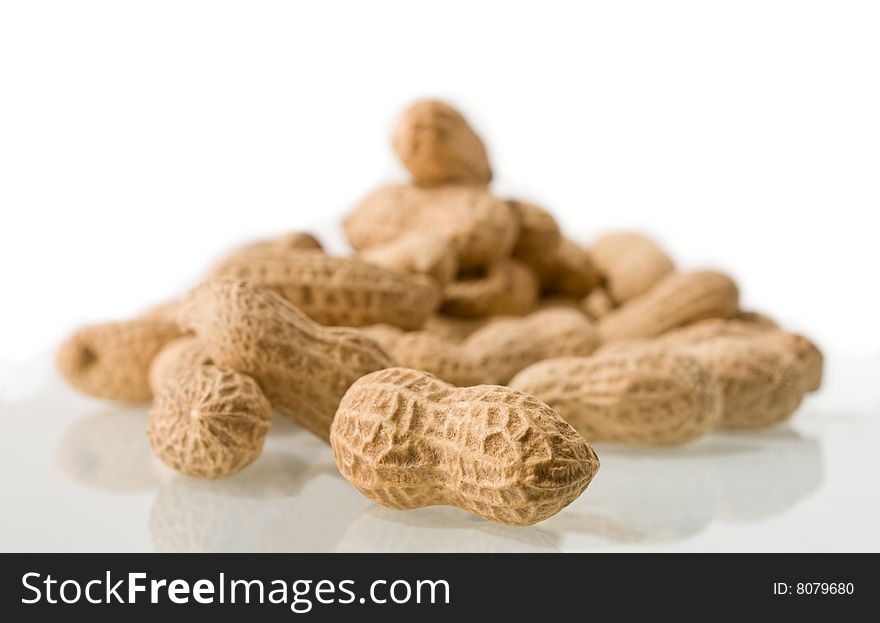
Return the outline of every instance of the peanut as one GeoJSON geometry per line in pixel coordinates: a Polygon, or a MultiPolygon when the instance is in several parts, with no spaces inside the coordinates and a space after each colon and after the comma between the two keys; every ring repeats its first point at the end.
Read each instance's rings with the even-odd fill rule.
{"type": "Polygon", "coordinates": [[[720,425],[725,428],[750,428],[767,426],[787,419],[796,411],[806,393],[810,380],[804,365],[781,342],[754,337],[732,336],[724,336],[687,346],[685,352],[693,355],[709,368],[722,385],[724,398],[723,418],[720,425]]]}
{"type": "Polygon", "coordinates": [[[474,367],[484,372],[484,383],[505,384],[520,370],[542,359],[566,356],[585,356],[593,352],[598,344],[598,337],[591,323],[580,311],[562,308],[540,310],[522,318],[508,318],[500,317],[492,320],[465,340],[463,347],[474,367]]]}
{"type": "Polygon", "coordinates": [[[616,441],[639,444],[660,445],[680,444],[699,438],[719,424],[722,413],[722,395],[720,385],[695,356],[672,350],[645,348],[608,353],[600,353],[590,357],[567,357],[544,360],[521,371],[510,383],[510,387],[533,395],[553,408],[589,441],[616,441]]]}
{"type": "Polygon", "coordinates": [[[443,380],[457,386],[471,386],[485,382],[486,373],[475,365],[469,358],[466,350],[461,344],[450,341],[434,333],[427,331],[405,332],[388,325],[377,325],[362,329],[366,334],[377,342],[398,364],[406,367],[431,373],[443,380]]]}
{"type": "Polygon", "coordinates": [[[451,242],[456,250],[460,270],[466,270],[484,267],[498,260],[509,256],[517,237],[518,223],[516,216],[507,204],[495,198],[485,189],[467,186],[446,186],[428,189],[405,185],[388,185],[378,189],[365,198],[345,220],[344,229],[353,248],[358,251],[390,242],[406,232],[417,231],[434,233],[451,242]]]}
{"type": "Polygon", "coordinates": [[[321,327],[296,307],[275,293],[239,280],[222,279],[208,282],[189,293],[181,305],[180,325],[194,330],[213,361],[219,366],[233,369],[254,377],[275,408],[324,440],[329,438],[330,424],[341,397],[355,380],[367,373],[394,365],[386,353],[372,340],[352,329],[321,327]]]}
{"type": "Polygon", "coordinates": [[[728,318],[737,313],[739,294],[736,284],[726,275],[710,271],[701,271],[684,274],[673,273],[666,276],[651,289],[602,317],[599,322],[599,333],[602,343],[623,339],[656,336],[670,329],[692,322],[708,318],[728,318]]]}
{"type": "Polygon", "coordinates": [[[533,273],[529,268],[515,260],[504,260],[492,265],[486,273],[475,276],[467,276],[451,283],[446,287],[441,311],[449,315],[474,318],[496,315],[523,315],[535,307],[538,297],[538,283],[533,273]]]}
{"type": "Polygon", "coordinates": [[[185,474],[201,478],[216,478],[236,473],[251,463],[260,455],[271,420],[271,406],[254,380],[242,374],[210,365],[193,368],[165,381],[157,395],[149,416],[148,435],[155,453],[164,463],[185,474]]]}
{"type": "Polygon", "coordinates": [[[640,234],[632,232],[616,232],[604,235],[597,240],[591,249],[591,256],[598,271],[604,276],[608,293],[616,303],[624,303],[647,291],[665,276],[674,270],[673,263],[663,250],[651,240],[640,234]]]}
{"type": "Polygon", "coordinates": [[[455,276],[459,265],[455,249],[447,240],[433,233],[415,231],[407,233],[388,243],[369,248],[359,254],[359,258],[369,263],[397,272],[423,274],[433,278],[441,287],[445,287],[455,276]]]}
{"type": "Polygon", "coordinates": [[[574,242],[568,239],[563,239],[554,251],[550,251],[551,261],[544,267],[539,275],[544,292],[584,296],[600,283],[601,279],[592,261],[590,253],[574,242]]]}
{"type": "Polygon", "coordinates": [[[416,184],[429,185],[456,183],[487,185],[493,177],[484,144],[460,113],[446,103],[433,100],[421,100],[412,105],[402,114],[394,134],[393,146],[402,162],[412,175],[416,184]]]}
{"type": "Polygon", "coordinates": [[[804,336],[779,330],[775,325],[768,325],[762,321],[709,319],[664,333],[660,338],[675,343],[701,343],[724,337],[751,337],[763,340],[777,342],[797,358],[804,367],[806,388],[811,392],[817,391],[821,385],[824,363],[823,355],[817,346],[804,336]]]}
{"type": "Polygon", "coordinates": [[[519,220],[519,235],[513,250],[513,257],[530,267],[539,275],[545,274],[551,269],[557,248],[562,243],[562,238],[558,224],[551,214],[536,205],[525,202],[511,200],[507,202],[519,220]]]}
{"type": "Polygon", "coordinates": [[[89,326],[77,331],[60,346],[56,354],[56,366],[69,383],[81,392],[97,397],[127,403],[147,402],[151,397],[148,374],[150,364],[157,352],[168,343],[181,335],[176,324],[162,320],[139,319],[131,321],[107,323],[89,326]]]}
{"type": "Polygon", "coordinates": [[[252,249],[229,256],[211,272],[211,277],[244,279],[258,286],[272,289],[294,304],[316,321],[324,325],[357,326],[386,323],[409,329],[419,328],[439,303],[439,293],[436,283],[423,275],[405,275],[378,267],[356,259],[333,257],[320,253],[271,249],[252,249]]]}
{"type": "Polygon", "coordinates": [[[156,355],[150,364],[148,378],[150,388],[155,396],[166,380],[177,377],[185,372],[204,365],[209,365],[213,363],[204,347],[197,338],[191,335],[187,335],[174,340],[165,345],[156,355]]]}
{"type": "Polygon", "coordinates": [[[503,384],[509,381],[518,371],[535,362],[546,358],[570,355],[589,355],[596,347],[598,342],[595,331],[586,317],[577,310],[555,308],[536,312],[526,317],[495,317],[462,342],[453,342],[427,331],[406,333],[389,326],[367,327],[364,332],[374,339],[402,366],[428,372],[456,386],[466,386],[480,384],[503,384]]]}
{"type": "Polygon", "coordinates": [[[607,291],[604,287],[598,287],[594,289],[581,300],[581,308],[588,316],[597,321],[606,315],[615,308],[615,303],[609,295],[607,291]]]}
{"type": "Polygon", "coordinates": [[[367,375],[355,382],[342,399],[331,429],[331,444],[339,471],[363,494],[386,507],[408,509],[440,504],[454,505],[492,521],[516,525],[529,525],[553,516],[579,496],[586,488],[599,467],[599,459],[588,443],[548,406],[523,393],[499,386],[453,387],[426,373],[402,368],[392,368],[367,375]]]}

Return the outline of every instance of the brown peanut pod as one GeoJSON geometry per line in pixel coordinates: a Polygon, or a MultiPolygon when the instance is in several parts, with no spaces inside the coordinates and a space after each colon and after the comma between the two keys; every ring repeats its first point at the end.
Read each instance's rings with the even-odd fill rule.
{"type": "Polygon", "coordinates": [[[588,316],[597,321],[614,309],[616,305],[604,287],[595,288],[581,300],[581,308],[588,316]]]}
{"type": "Polygon", "coordinates": [[[408,275],[395,272],[355,259],[329,256],[321,253],[264,249],[259,249],[231,255],[211,271],[211,277],[244,279],[255,285],[273,290],[294,304],[314,320],[324,325],[341,326],[361,326],[384,323],[411,329],[419,328],[438,305],[440,294],[436,283],[422,275],[408,275]]]}
{"type": "Polygon", "coordinates": [[[392,271],[427,275],[435,280],[442,288],[455,278],[458,267],[456,250],[449,241],[433,233],[416,231],[406,233],[391,242],[364,250],[358,257],[364,261],[392,271]]]}
{"type": "Polygon", "coordinates": [[[465,340],[462,347],[473,368],[480,371],[484,383],[495,384],[506,384],[517,372],[538,361],[549,358],[568,356],[586,356],[593,352],[598,344],[598,337],[592,324],[579,310],[556,308],[537,311],[525,317],[500,317],[492,319],[486,326],[478,330],[465,340]]]}
{"type": "Polygon", "coordinates": [[[728,276],[712,271],[700,271],[688,273],[673,273],[665,277],[651,289],[602,317],[599,322],[599,333],[602,342],[645,337],[653,337],[673,328],[707,318],[728,318],[737,313],[739,297],[737,285],[728,276]]]}
{"type": "Polygon", "coordinates": [[[407,232],[416,231],[433,233],[451,242],[455,248],[460,269],[467,270],[484,267],[498,260],[509,256],[517,237],[519,223],[509,205],[493,197],[486,189],[470,186],[445,186],[434,188],[423,188],[406,185],[385,185],[367,196],[344,221],[344,228],[351,246],[359,252],[370,247],[388,243],[407,232]]]}
{"type": "Polygon", "coordinates": [[[402,368],[393,368],[368,375],[354,383],[342,400],[331,428],[331,441],[338,468],[345,478],[369,498],[388,507],[406,509],[442,504],[453,505],[495,522],[516,525],[530,525],[552,516],[576,499],[586,488],[599,467],[599,459],[589,444],[548,406],[525,394],[500,386],[453,387],[426,373],[402,368]]]}
{"type": "Polygon", "coordinates": [[[489,268],[485,275],[460,279],[449,284],[444,292],[444,300],[440,310],[445,314],[470,318],[477,318],[496,315],[523,315],[535,308],[538,298],[538,283],[533,273],[529,268],[515,260],[507,260],[498,262],[489,268]]]}
{"type": "Polygon", "coordinates": [[[148,379],[149,364],[161,348],[182,334],[175,323],[158,320],[138,319],[129,321],[108,323],[89,326],[78,330],[61,345],[56,354],[56,366],[67,381],[79,391],[97,397],[127,403],[140,403],[149,401],[152,395],[148,379]]]}
{"type": "Polygon", "coordinates": [[[155,454],[165,463],[174,469],[190,476],[201,478],[218,478],[236,473],[254,461],[260,455],[271,422],[271,406],[255,381],[244,374],[210,365],[190,369],[164,382],[150,411],[148,435],[155,454]]]}
{"type": "Polygon", "coordinates": [[[759,337],[725,336],[694,344],[681,346],[686,352],[698,358],[719,381],[723,389],[724,405],[721,426],[725,428],[752,428],[768,426],[789,418],[797,409],[806,393],[810,378],[803,364],[779,341],[763,339],[759,337]]]}
{"type": "Polygon", "coordinates": [[[568,239],[563,239],[552,254],[552,260],[550,264],[544,267],[539,275],[543,291],[547,293],[566,294],[576,296],[584,296],[601,283],[601,278],[593,263],[590,253],[576,243],[568,239]]]}
{"type": "Polygon", "coordinates": [[[151,362],[148,375],[149,385],[153,394],[157,394],[162,385],[167,380],[179,376],[185,372],[204,365],[211,365],[213,362],[204,347],[195,336],[187,335],[174,340],[165,345],[156,355],[151,362]]]}
{"type": "Polygon", "coordinates": [[[640,234],[633,232],[615,232],[600,237],[591,248],[590,254],[597,269],[604,277],[608,293],[616,303],[624,303],[647,291],[663,278],[674,270],[673,262],[668,256],[655,242],[640,234]]]}
{"type": "Polygon", "coordinates": [[[557,249],[562,241],[559,225],[550,213],[533,204],[525,202],[510,200],[508,203],[519,220],[519,234],[513,250],[513,257],[533,269],[537,274],[541,275],[549,272],[556,258],[557,249]]]}
{"type": "Polygon", "coordinates": [[[670,445],[686,443],[702,436],[717,426],[722,416],[722,388],[709,371],[696,357],[674,350],[649,347],[609,353],[600,353],[590,357],[569,357],[543,360],[521,371],[510,383],[511,387],[535,396],[549,405],[586,438],[592,441],[613,441],[649,445],[670,445]]]}
{"type": "Polygon", "coordinates": [[[810,392],[816,391],[820,388],[823,374],[824,358],[819,348],[807,338],[801,335],[787,332],[762,322],[746,321],[735,319],[711,319],[702,321],[664,333],[660,338],[675,343],[687,343],[691,344],[708,342],[718,338],[731,337],[745,337],[777,342],[797,358],[804,367],[806,388],[810,392]]]}
{"type": "Polygon", "coordinates": [[[401,116],[394,133],[393,146],[401,161],[412,175],[415,182],[422,185],[435,185],[457,183],[487,185],[493,177],[484,144],[461,114],[448,104],[434,100],[420,100],[411,105],[401,116]]]}
{"type": "Polygon", "coordinates": [[[461,345],[428,331],[405,332],[388,325],[377,325],[361,329],[373,339],[401,366],[430,373],[447,382],[456,386],[470,386],[485,382],[486,374],[482,369],[470,361],[461,345]]]}
{"type": "Polygon", "coordinates": [[[181,326],[194,330],[213,361],[219,366],[241,371],[255,379],[271,402],[278,410],[324,440],[329,438],[330,424],[341,397],[355,380],[367,373],[394,365],[389,356],[371,339],[352,329],[322,327],[285,299],[275,293],[240,280],[223,279],[209,281],[190,292],[182,303],[180,319],[181,326]]]}

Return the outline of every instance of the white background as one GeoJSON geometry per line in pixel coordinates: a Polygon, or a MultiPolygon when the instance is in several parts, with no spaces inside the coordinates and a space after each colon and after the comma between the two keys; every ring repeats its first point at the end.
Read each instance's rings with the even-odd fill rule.
{"type": "Polygon", "coordinates": [[[164,549],[170,527],[228,521],[231,528],[209,543],[169,540],[194,549],[255,548],[238,542],[240,488],[252,489],[260,474],[279,477],[271,456],[224,483],[188,483],[156,466],[142,434],[144,416],[76,395],[51,376],[48,354],[66,333],[83,323],[125,318],[187,289],[220,253],[243,240],[314,226],[331,237],[341,216],[375,185],[405,177],[390,148],[391,129],[400,110],[416,97],[439,96],[459,106],[489,144],[499,194],[534,200],[553,211],[571,236],[587,242],[609,228],[639,228],[659,238],[683,267],[715,266],[739,279],[744,302],[815,338],[829,356],[826,388],[795,417],[794,428],[751,437],[714,437],[667,456],[600,450],[606,475],[569,511],[535,529],[508,531],[447,510],[396,514],[370,504],[335,474],[329,451],[301,434],[288,444],[284,427],[269,446],[286,448],[296,466],[312,455],[315,479],[255,511],[286,526],[291,512],[318,527],[337,516],[339,533],[310,542],[294,539],[261,544],[267,548],[382,549],[404,532],[414,549],[516,549],[534,541],[565,549],[592,549],[594,536],[624,548],[876,550],[880,500],[860,489],[876,463],[880,357],[880,228],[880,3],[867,1],[611,2],[314,2],[58,1],[23,0],[0,3],[0,401],[10,400],[3,441],[1,549],[164,549]],[[224,501],[212,517],[202,517],[201,493],[224,501]],[[675,510],[668,502],[684,490],[696,492],[675,510]],[[181,487],[200,487],[174,504],[181,487]]]}
{"type": "Polygon", "coordinates": [[[496,172],[498,193],[530,198],[553,210],[571,235],[587,242],[607,228],[640,227],[662,240],[683,266],[714,265],[738,276],[746,303],[768,311],[828,346],[867,356],[880,355],[878,210],[880,203],[880,6],[875,2],[744,1],[736,2],[258,2],[51,2],[28,0],[0,4],[0,263],[3,287],[0,357],[8,363],[26,360],[83,322],[126,317],[189,286],[218,254],[239,240],[337,220],[371,187],[404,176],[388,146],[396,113],[414,98],[433,94],[457,103],[487,140],[496,172]]]}

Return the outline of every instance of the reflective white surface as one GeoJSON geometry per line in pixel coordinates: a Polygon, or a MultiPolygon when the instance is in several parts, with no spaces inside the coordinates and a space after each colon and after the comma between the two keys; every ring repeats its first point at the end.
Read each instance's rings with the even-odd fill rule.
{"type": "Polygon", "coordinates": [[[337,474],[329,447],[277,415],[263,457],[240,474],[220,481],[199,481],[172,472],[152,457],[145,433],[147,409],[121,407],[84,397],[62,385],[46,356],[28,366],[3,373],[0,490],[0,551],[459,551],[466,552],[627,550],[692,551],[879,551],[880,500],[878,446],[880,435],[880,361],[831,358],[824,391],[807,400],[791,424],[755,433],[718,433],[678,449],[644,449],[597,443],[602,467],[586,493],[562,513],[536,526],[520,528],[495,525],[448,506],[398,512],[372,504],[337,474]]]}

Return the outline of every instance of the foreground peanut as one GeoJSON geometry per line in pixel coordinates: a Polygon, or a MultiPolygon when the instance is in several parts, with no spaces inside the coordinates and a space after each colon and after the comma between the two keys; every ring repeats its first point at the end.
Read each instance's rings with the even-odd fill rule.
{"type": "Polygon", "coordinates": [[[243,374],[209,365],[194,368],[164,381],[149,415],[148,435],[155,454],[169,466],[187,475],[202,478],[215,478],[230,475],[239,471],[251,463],[260,455],[271,420],[271,406],[254,380],[243,374]]]}
{"type": "Polygon", "coordinates": [[[390,358],[374,341],[352,329],[321,327],[289,302],[276,294],[240,280],[220,279],[205,283],[188,294],[181,305],[180,324],[194,331],[215,364],[253,376],[275,408],[324,440],[329,438],[330,423],[342,396],[355,380],[367,373],[394,365],[390,358]]]}
{"type": "Polygon", "coordinates": [[[329,256],[322,253],[260,248],[232,254],[213,269],[211,276],[217,278],[238,278],[275,291],[294,304],[314,320],[324,325],[345,326],[360,326],[382,323],[392,324],[407,329],[418,329],[439,304],[439,289],[433,281],[422,275],[408,275],[392,271],[355,259],[329,256]]]}
{"type": "Polygon", "coordinates": [[[56,365],[66,380],[79,391],[96,397],[128,403],[146,403],[152,395],[149,383],[149,367],[155,355],[168,343],[182,334],[176,324],[162,320],[138,319],[133,321],[107,323],[89,326],[77,331],[60,346],[56,354],[56,365]]]}
{"type": "Polygon", "coordinates": [[[729,318],[738,312],[739,294],[736,284],[728,276],[712,271],[699,271],[688,273],[670,273],[647,291],[603,316],[599,322],[599,332],[602,342],[656,336],[670,329],[707,318],[729,318]]]}
{"type": "Polygon", "coordinates": [[[673,262],[659,246],[643,235],[632,232],[614,232],[600,237],[591,248],[591,257],[597,269],[605,278],[606,288],[612,299],[618,303],[624,303],[647,291],[661,279],[674,270],[673,262]]]}
{"type": "Polygon", "coordinates": [[[548,406],[523,393],[499,386],[453,387],[426,373],[402,368],[393,368],[366,375],[351,386],[340,404],[331,428],[331,442],[339,472],[367,497],[388,507],[407,509],[442,504],[453,505],[502,524],[529,525],[552,516],[576,499],[587,487],[599,467],[599,459],[588,443],[548,406]]]}
{"type": "Polygon", "coordinates": [[[591,441],[614,441],[651,445],[681,444],[699,438],[718,425],[722,415],[722,390],[715,378],[697,358],[686,353],[650,348],[598,354],[591,357],[569,357],[550,359],[535,364],[518,373],[510,383],[510,387],[530,394],[547,403],[581,434],[591,441]]]}
{"type": "Polygon", "coordinates": [[[485,185],[491,181],[492,173],[484,144],[460,113],[447,104],[434,100],[422,100],[411,105],[401,116],[394,134],[393,145],[401,161],[410,172],[416,184],[433,185],[455,183],[469,183],[485,185]]]}
{"type": "Polygon", "coordinates": [[[388,185],[378,189],[365,198],[345,220],[344,228],[351,246],[359,252],[371,247],[391,242],[405,233],[414,231],[434,233],[451,242],[456,250],[459,268],[463,270],[482,268],[510,255],[518,233],[518,220],[508,204],[493,197],[486,189],[469,186],[445,186],[428,189],[405,185],[388,185]]]}

